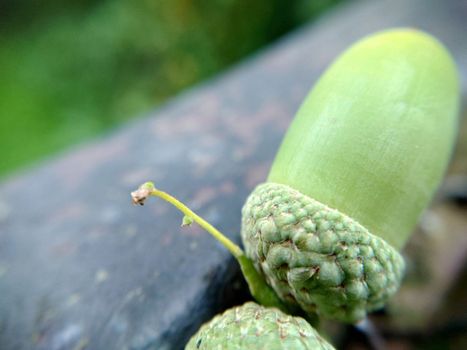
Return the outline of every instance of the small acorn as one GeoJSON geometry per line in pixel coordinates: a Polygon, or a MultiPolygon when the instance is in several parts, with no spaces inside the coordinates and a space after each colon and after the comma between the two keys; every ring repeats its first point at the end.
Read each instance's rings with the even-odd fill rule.
{"type": "Polygon", "coordinates": [[[191,338],[185,349],[190,350],[212,350],[216,349],[229,350],[249,349],[254,350],[280,350],[284,349],[305,350],[330,350],[335,349],[325,340],[302,318],[290,316],[275,308],[266,308],[252,302],[248,302],[243,305],[228,310],[221,314],[216,316],[210,321],[202,326],[198,332],[191,338]]]}
{"type": "Polygon", "coordinates": [[[259,185],[248,198],[242,210],[242,238],[247,256],[283,302],[289,305],[298,305],[308,313],[346,322],[356,322],[364,318],[367,312],[380,308],[398,289],[404,273],[404,260],[400,253],[421,214],[440,182],[447,165],[455,139],[459,101],[459,87],[455,65],[446,49],[433,37],[416,30],[400,29],[375,34],[361,40],[345,52],[330,66],[304,101],[285,137],[273,164],[266,183],[259,185]]]}

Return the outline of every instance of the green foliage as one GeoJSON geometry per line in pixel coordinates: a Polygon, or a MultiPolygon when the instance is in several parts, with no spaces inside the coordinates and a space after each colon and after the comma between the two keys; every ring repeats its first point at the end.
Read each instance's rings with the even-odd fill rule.
{"type": "MultiPolygon", "coordinates": [[[[315,9],[304,11],[305,1],[284,2],[279,0],[202,0],[198,1],[182,0],[92,0],[64,2],[53,0],[43,1],[33,5],[26,2],[9,0],[2,3],[0,13],[0,146],[1,152],[0,175],[34,159],[95,134],[124,120],[148,110],[182,89],[210,76],[280,35],[314,13],[315,9]]],[[[316,3],[329,3],[338,1],[332,0],[316,3]]]]}

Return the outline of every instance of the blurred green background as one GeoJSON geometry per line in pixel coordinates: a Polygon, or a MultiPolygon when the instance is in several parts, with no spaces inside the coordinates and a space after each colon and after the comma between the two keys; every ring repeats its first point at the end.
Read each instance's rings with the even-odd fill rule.
{"type": "Polygon", "coordinates": [[[299,25],[316,17],[324,11],[342,0],[198,0],[70,0],[66,2],[55,0],[35,2],[24,0],[8,0],[0,2],[0,177],[39,158],[97,134],[123,121],[134,117],[157,106],[184,88],[215,74],[299,25]]]}

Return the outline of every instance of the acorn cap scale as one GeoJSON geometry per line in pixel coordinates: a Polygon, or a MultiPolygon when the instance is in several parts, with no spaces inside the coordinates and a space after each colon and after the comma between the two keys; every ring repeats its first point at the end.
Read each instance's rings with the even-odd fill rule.
{"type": "Polygon", "coordinates": [[[445,171],[455,138],[459,100],[459,89],[455,66],[449,54],[435,38],[416,30],[405,29],[387,31],[370,36],[358,42],[339,57],[324,74],[304,101],[287,133],[274,162],[266,183],[257,187],[246,201],[242,213],[242,237],[247,255],[281,299],[291,304],[299,304],[305,311],[348,322],[355,322],[363,318],[367,312],[379,308],[395,293],[403,276],[404,264],[399,252],[407,240],[422,210],[427,206],[445,171]]]}
{"type": "Polygon", "coordinates": [[[328,343],[302,318],[289,316],[275,308],[266,308],[252,302],[248,302],[241,306],[230,309],[220,315],[215,316],[212,320],[202,326],[198,332],[191,338],[185,349],[190,350],[212,350],[216,349],[231,350],[247,349],[252,350],[283,350],[287,349],[302,350],[333,350],[334,348],[328,343]]]}

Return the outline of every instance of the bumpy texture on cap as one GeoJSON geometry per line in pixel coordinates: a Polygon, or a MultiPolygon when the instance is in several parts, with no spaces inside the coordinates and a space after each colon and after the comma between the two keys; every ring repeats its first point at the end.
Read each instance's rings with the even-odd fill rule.
{"type": "Polygon", "coordinates": [[[284,349],[305,350],[321,349],[326,350],[335,349],[321,337],[304,319],[287,315],[275,308],[266,308],[252,302],[247,302],[246,304],[228,310],[224,313],[215,317],[209,322],[202,326],[200,330],[192,337],[187,345],[185,350],[238,350],[242,349],[255,350],[280,350],[284,349]]]}
{"type": "Polygon", "coordinates": [[[398,290],[404,271],[404,262],[402,256],[391,246],[382,239],[374,235],[353,219],[287,186],[273,183],[265,183],[258,186],[247,199],[242,212],[242,236],[247,256],[254,261],[255,265],[282,300],[291,304],[297,304],[305,311],[311,313],[315,312],[324,317],[347,322],[355,322],[365,317],[366,312],[382,307],[389,297],[398,290]]]}

